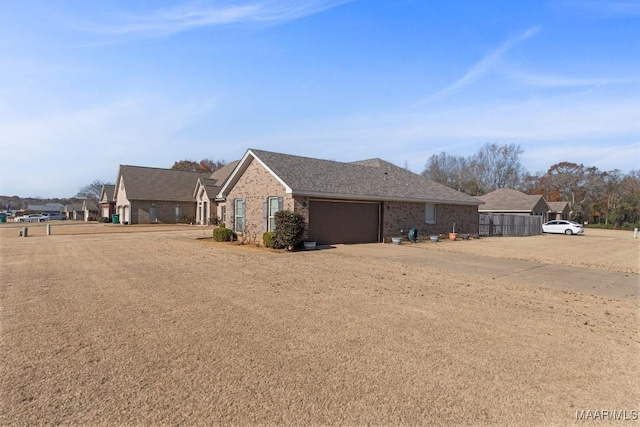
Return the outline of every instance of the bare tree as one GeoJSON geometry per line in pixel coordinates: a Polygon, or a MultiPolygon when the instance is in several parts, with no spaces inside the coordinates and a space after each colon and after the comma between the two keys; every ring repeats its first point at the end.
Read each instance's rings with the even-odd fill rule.
{"type": "Polygon", "coordinates": [[[93,182],[81,188],[77,194],[73,197],[98,201],[101,196],[101,192],[104,185],[113,185],[112,183],[108,183],[100,180],[94,180],[93,182]]]}
{"type": "Polygon", "coordinates": [[[520,161],[520,156],[524,151],[518,146],[513,144],[501,146],[494,144],[485,144],[477,153],[470,157],[454,156],[444,152],[430,157],[422,174],[435,181],[471,195],[481,195],[499,188],[517,188],[521,186],[525,173],[520,161]]]}
{"type": "Polygon", "coordinates": [[[502,188],[516,188],[521,184],[524,173],[524,170],[520,162],[520,156],[523,152],[519,145],[512,144],[500,146],[494,143],[486,143],[473,157],[473,162],[476,176],[480,185],[480,190],[485,193],[502,188]]]}

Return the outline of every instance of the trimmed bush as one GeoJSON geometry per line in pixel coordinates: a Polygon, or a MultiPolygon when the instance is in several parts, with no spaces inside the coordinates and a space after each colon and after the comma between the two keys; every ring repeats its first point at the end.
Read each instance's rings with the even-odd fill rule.
{"type": "Polygon", "coordinates": [[[227,242],[232,241],[234,234],[232,230],[224,227],[218,227],[213,230],[213,237],[215,241],[222,242],[227,242]]]}
{"type": "Polygon", "coordinates": [[[273,232],[265,232],[263,235],[262,239],[263,241],[263,245],[268,248],[274,248],[275,246],[275,233],[273,232]]]}
{"type": "Polygon", "coordinates": [[[301,214],[286,210],[284,211],[280,211],[275,214],[275,247],[290,249],[300,242],[302,241],[305,229],[305,221],[301,214]]]}

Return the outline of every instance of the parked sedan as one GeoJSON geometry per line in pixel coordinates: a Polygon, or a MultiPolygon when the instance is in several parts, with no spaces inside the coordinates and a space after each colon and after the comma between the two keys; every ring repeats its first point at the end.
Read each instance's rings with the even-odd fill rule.
{"type": "Polygon", "coordinates": [[[29,215],[24,215],[15,219],[16,222],[42,222],[49,221],[49,217],[44,215],[38,214],[31,214],[29,215]]]}
{"type": "Polygon", "coordinates": [[[576,222],[567,220],[554,220],[546,223],[542,225],[542,229],[543,233],[553,233],[570,235],[575,234],[580,234],[584,233],[584,229],[582,225],[576,222]]]}
{"type": "Polygon", "coordinates": [[[46,216],[51,220],[67,220],[67,218],[65,215],[57,213],[52,213],[48,214],[43,214],[46,216]]]}

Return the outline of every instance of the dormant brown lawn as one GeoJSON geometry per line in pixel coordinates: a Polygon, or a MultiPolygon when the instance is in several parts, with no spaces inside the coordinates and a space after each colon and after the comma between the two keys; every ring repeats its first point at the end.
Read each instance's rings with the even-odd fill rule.
{"type": "MultiPolygon", "coordinates": [[[[17,237],[18,227],[8,224],[0,230],[1,281],[0,288],[1,425],[210,425],[214,424],[379,425],[424,424],[477,425],[585,424],[576,419],[576,411],[604,409],[638,411],[640,399],[640,336],[638,328],[638,301],[607,298],[508,282],[508,278],[489,280],[395,263],[339,248],[312,252],[281,253],[202,240],[211,230],[194,227],[55,226],[51,237],[34,224],[27,239],[17,237]]],[[[518,241],[493,239],[426,247],[425,255],[434,250],[469,251],[487,241],[481,252],[493,251],[495,257],[518,256],[516,248],[551,237],[559,254],[570,251],[569,264],[579,250],[591,257],[591,241],[585,237],[544,236],[518,241]]],[[[603,253],[625,247],[612,269],[637,274],[639,245],[627,235],[604,234],[598,240],[603,253]]],[[[601,269],[606,257],[593,265],[601,269]]]]}

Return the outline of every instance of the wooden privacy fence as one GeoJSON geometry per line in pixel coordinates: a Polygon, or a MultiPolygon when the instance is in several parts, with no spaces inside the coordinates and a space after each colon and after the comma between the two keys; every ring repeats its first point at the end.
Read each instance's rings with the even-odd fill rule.
{"type": "Polygon", "coordinates": [[[479,234],[482,236],[529,236],[542,234],[543,216],[516,215],[485,213],[479,213],[479,234]]]}

